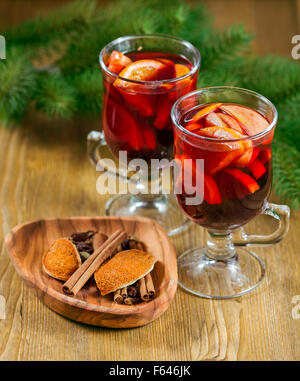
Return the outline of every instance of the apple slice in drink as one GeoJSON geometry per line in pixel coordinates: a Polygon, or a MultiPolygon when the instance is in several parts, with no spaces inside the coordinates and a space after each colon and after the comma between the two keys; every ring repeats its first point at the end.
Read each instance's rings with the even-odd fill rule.
{"type": "Polygon", "coordinates": [[[233,118],[228,115],[227,115],[223,113],[216,113],[217,116],[230,128],[234,130],[239,132],[239,133],[243,134],[243,130],[238,122],[233,118]]]}
{"type": "Polygon", "coordinates": [[[215,126],[222,127],[230,127],[225,123],[224,123],[222,119],[218,116],[218,114],[214,112],[210,112],[205,118],[205,127],[215,126]]]}
{"type": "Polygon", "coordinates": [[[243,130],[246,135],[252,136],[260,133],[264,131],[268,128],[269,124],[267,120],[259,113],[247,107],[239,105],[233,104],[222,104],[220,107],[221,110],[237,119],[240,123],[243,130]]]}

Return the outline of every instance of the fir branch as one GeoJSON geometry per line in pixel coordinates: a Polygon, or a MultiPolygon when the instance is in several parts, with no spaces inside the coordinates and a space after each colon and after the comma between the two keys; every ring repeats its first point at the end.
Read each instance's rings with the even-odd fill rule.
{"type": "Polygon", "coordinates": [[[294,209],[298,209],[300,202],[300,152],[290,145],[279,143],[274,145],[273,164],[274,172],[273,183],[275,191],[281,198],[285,202],[291,205],[294,209]]]}
{"type": "Polygon", "coordinates": [[[79,0],[69,4],[60,10],[50,12],[48,16],[44,17],[39,17],[2,31],[0,34],[4,35],[8,44],[27,48],[26,47],[37,54],[39,49],[43,49],[43,52],[50,54],[54,49],[56,53],[62,49],[62,45],[74,39],[79,38],[87,26],[96,21],[95,19],[96,0],[79,0]]]}
{"type": "Polygon", "coordinates": [[[276,131],[276,140],[284,142],[293,146],[300,152],[300,92],[297,93],[286,99],[278,105],[279,121],[276,131]]]}
{"type": "Polygon", "coordinates": [[[203,61],[203,67],[212,70],[219,65],[223,65],[240,63],[236,60],[249,49],[249,44],[252,39],[251,35],[245,33],[242,25],[233,25],[221,32],[211,32],[205,35],[205,37],[199,49],[204,58],[203,61]]]}
{"type": "Polygon", "coordinates": [[[67,77],[67,81],[75,87],[76,91],[76,112],[80,115],[95,116],[99,116],[101,111],[102,104],[103,84],[101,74],[99,68],[95,69],[88,69],[83,72],[79,74],[67,77]]]}
{"type": "Polygon", "coordinates": [[[89,67],[96,67],[98,64],[98,58],[101,48],[114,39],[126,35],[132,35],[160,33],[175,33],[177,27],[186,20],[182,20],[182,15],[178,10],[178,5],[183,3],[178,0],[167,0],[163,2],[156,0],[147,0],[147,6],[139,0],[120,0],[110,4],[101,11],[101,23],[89,26],[79,41],[74,41],[70,43],[63,57],[57,62],[63,73],[77,73],[89,67]]]}
{"type": "Polygon", "coordinates": [[[24,115],[33,95],[36,84],[36,75],[30,61],[30,57],[22,50],[14,48],[7,51],[7,56],[6,60],[0,61],[0,124],[3,125],[10,126],[19,122],[24,115]]]}
{"type": "Polygon", "coordinates": [[[53,118],[58,118],[70,119],[76,111],[76,92],[73,86],[70,85],[63,77],[58,74],[50,75],[46,75],[41,77],[38,82],[38,87],[35,94],[36,104],[36,108],[43,111],[48,117],[53,118]]]}
{"type": "Polygon", "coordinates": [[[244,86],[263,94],[274,102],[278,102],[290,96],[300,89],[300,64],[289,59],[272,55],[269,56],[256,58],[257,57],[250,57],[247,62],[247,66],[245,67],[244,80],[244,86]]]}
{"type": "Polygon", "coordinates": [[[175,24],[176,27],[172,29],[173,34],[178,36],[190,42],[195,46],[201,49],[204,44],[204,40],[211,31],[212,27],[212,17],[207,11],[203,3],[197,3],[190,7],[185,4],[184,3],[184,7],[178,8],[177,14],[177,18],[182,21],[175,24]]]}
{"type": "Polygon", "coordinates": [[[199,74],[197,88],[202,88],[216,86],[232,86],[241,87],[242,81],[241,74],[239,70],[229,70],[225,64],[224,67],[220,66],[214,70],[201,70],[199,74]]]}

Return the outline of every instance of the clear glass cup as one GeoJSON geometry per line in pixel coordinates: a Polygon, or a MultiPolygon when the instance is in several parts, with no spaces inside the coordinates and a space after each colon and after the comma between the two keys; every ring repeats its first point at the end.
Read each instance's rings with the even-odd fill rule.
{"type": "MultiPolygon", "coordinates": [[[[171,108],[176,100],[181,96],[195,89],[200,65],[200,55],[197,49],[188,42],[181,39],[165,35],[144,35],[140,36],[127,36],[116,39],[103,48],[99,56],[103,77],[104,87],[102,121],[103,131],[92,131],[88,136],[88,150],[91,161],[95,165],[105,156],[101,148],[106,145],[117,160],[121,151],[126,152],[128,161],[135,159],[144,159],[149,166],[152,159],[172,159],[173,141],[173,128],[170,115],[171,108]],[[108,59],[113,50],[126,54],[149,52],[155,56],[157,53],[164,58],[166,63],[169,59],[184,60],[190,65],[188,73],[176,78],[153,81],[140,81],[123,78],[109,71],[106,65],[108,59]],[[118,82],[122,86],[115,86],[118,82]]],[[[170,235],[177,233],[186,227],[188,221],[178,206],[174,194],[166,195],[161,188],[161,176],[157,181],[160,194],[154,194],[142,192],[134,192],[135,194],[120,194],[110,199],[106,206],[106,215],[146,216],[154,219],[164,225],[170,235]]],[[[147,186],[150,190],[153,179],[150,174],[139,170],[139,181],[135,175],[135,190],[142,190],[147,186]]],[[[132,182],[132,178],[119,167],[116,175],[124,181],[132,182]]]]}
{"type": "MultiPolygon", "coordinates": [[[[265,274],[265,264],[254,252],[246,250],[241,246],[265,246],[274,244],[280,241],[288,231],[290,210],[288,206],[269,203],[268,199],[271,190],[272,176],[272,142],[277,120],[277,112],[275,106],[263,96],[250,90],[226,86],[201,89],[190,93],[180,98],[172,108],[171,115],[174,126],[174,156],[184,166],[175,172],[174,181],[181,184],[183,172],[187,171],[191,162],[194,166],[196,159],[202,159],[204,165],[202,174],[204,195],[196,203],[191,203],[185,189],[177,194],[178,203],[188,217],[209,232],[206,246],[189,250],[178,257],[179,284],[186,290],[196,295],[208,298],[223,299],[238,297],[251,291],[261,284],[265,274]],[[184,126],[188,113],[192,110],[211,103],[232,103],[248,107],[258,112],[265,117],[267,128],[256,135],[227,140],[202,136],[187,130],[184,126]],[[259,214],[269,215],[278,221],[278,229],[270,235],[247,235],[242,227],[259,214]],[[230,155],[236,155],[241,149],[245,150],[243,162],[233,162],[230,155]],[[250,170],[255,173],[258,169],[262,171],[255,179],[250,170]],[[252,159],[253,155],[257,158],[254,167],[252,159]]],[[[196,176],[197,171],[193,169],[191,176],[196,176]]]]}

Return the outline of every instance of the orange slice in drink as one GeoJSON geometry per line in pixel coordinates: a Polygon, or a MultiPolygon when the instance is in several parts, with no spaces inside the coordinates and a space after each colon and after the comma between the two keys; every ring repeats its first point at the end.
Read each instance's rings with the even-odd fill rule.
{"type": "Polygon", "coordinates": [[[111,53],[109,60],[108,58],[107,66],[110,71],[114,73],[118,74],[127,66],[132,63],[132,60],[128,57],[122,53],[115,50],[111,53]]]}
{"type": "Polygon", "coordinates": [[[203,127],[201,124],[197,123],[190,122],[185,126],[186,130],[187,130],[191,132],[195,132],[194,133],[199,130],[199,129],[203,127]]]}
{"type": "Polygon", "coordinates": [[[203,108],[198,112],[195,114],[193,118],[192,117],[193,122],[197,122],[201,119],[209,114],[209,113],[214,111],[222,105],[222,103],[215,103],[210,105],[209,105],[203,108]]]}
{"type": "Polygon", "coordinates": [[[266,169],[262,162],[258,159],[257,158],[254,162],[249,165],[249,168],[251,172],[255,178],[255,179],[259,179],[261,177],[266,173],[266,169]]]}
{"type": "MultiPolygon", "coordinates": [[[[198,133],[200,135],[206,137],[218,139],[227,140],[239,139],[243,137],[243,135],[231,129],[232,128],[217,126],[214,126],[210,127],[206,127],[201,129],[198,133]]],[[[233,142],[233,144],[237,144],[241,146],[242,146],[242,142],[233,142]]],[[[230,145],[227,147],[231,147],[231,143],[227,143],[230,145]]]]}
{"type": "Polygon", "coordinates": [[[237,180],[244,186],[247,191],[247,193],[251,193],[251,194],[255,192],[260,188],[256,181],[249,175],[236,168],[228,168],[224,169],[224,173],[225,172],[232,176],[237,180]]]}
{"type": "MultiPolygon", "coordinates": [[[[149,94],[144,94],[141,90],[142,86],[139,84],[131,82],[119,78],[114,82],[114,86],[120,91],[126,102],[136,110],[143,117],[153,116],[155,112],[153,101],[153,97],[149,94]]],[[[150,59],[146,59],[142,60],[136,61],[124,68],[119,74],[119,76],[125,79],[140,81],[154,81],[160,79],[163,75],[164,71],[168,66],[161,62],[150,59]]]]}
{"type": "MultiPolygon", "coordinates": [[[[144,60],[139,60],[132,63],[123,69],[119,74],[120,77],[127,79],[138,81],[153,81],[161,79],[164,69],[166,69],[167,65],[161,62],[155,60],[149,59],[142,59],[144,60]]],[[[115,86],[123,88],[134,88],[136,84],[129,82],[125,81],[119,78],[115,82],[115,86]]]]}
{"type": "Polygon", "coordinates": [[[243,154],[245,149],[244,145],[242,141],[231,141],[229,140],[239,139],[244,136],[239,133],[229,128],[221,127],[205,127],[196,132],[200,136],[218,139],[221,142],[213,142],[209,141],[207,144],[207,159],[205,159],[205,167],[211,174],[215,174],[220,170],[226,167],[231,163],[238,157],[239,157],[243,154]]]}
{"type": "Polygon", "coordinates": [[[190,68],[187,66],[180,64],[175,64],[174,66],[175,70],[175,74],[176,78],[182,77],[183,76],[189,73],[190,72],[190,68]]]}
{"type": "MultiPolygon", "coordinates": [[[[203,179],[204,183],[204,193],[203,197],[206,202],[210,204],[220,204],[222,201],[220,192],[216,182],[213,177],[206,173],[203,173],[204,177],[203,179]]],[[[180,159],[182,163],[182,167],[185,172],[184,179],[187,179],[188,175],[195,181],[201,177],[201,173],[197,175],[197,167],[194,160],[190,156],[186,154],[182,154],[180,159]]],[[[182,177],[180,177],[179,181],[182,182],[182,177]]],[[[193,193],[191,189],[189,193],[193,193]]],[[[193,183],[190,180],[189,183],[193,183]]],[[[187,189],[184,190],[187,191],[187,189]]]]}

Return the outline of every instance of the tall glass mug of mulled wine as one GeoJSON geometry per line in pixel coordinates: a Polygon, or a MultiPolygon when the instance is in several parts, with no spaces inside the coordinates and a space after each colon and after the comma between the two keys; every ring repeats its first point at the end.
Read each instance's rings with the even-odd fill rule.
{"type": "Polygon", "coordinates": [[[156,183],[156,194],[151,193],[153,182],[153,172],[157,175],[166,164],[172,159],[173,143],[173,128],[170,115],[171,109],[175,101],[180,97],[195,89],[200,63],[200,55],[197,49],[188,42],[174,37],[162,35],[122,36],[113,41],[103,48],[100,54],[100,61],[103,77],[104,87],[102,120],[103,132],[92,131],[88,137],[88,148],[90,157],[95,165],[102,158],[101,147],[106,144],[113,155],[120,161],[120,153],[126,153],[125,157],[127,162],[143,159],[145,166],[138,167],[138,175],[129,177],[126,171],[126,163],[120,163],[123,167],[114,172],[120,178],[134,184],[135,191],[130,194],[118,195],[110,199],[106,206],[106,214],[111,215],[139,215],[154,218],[165,226],[170,235],[177,233],[185,227],[188,220],[178,207],[174,194],[166,196],[161,189],[161,176],[155,179],[156,183]],[[151,166],[154,171],[149,171],[151,166]]]}
{"type": "Polygon", "coordinates": [[[189,250],[178,257],[179,284],[188,291],[202,297],[221,299],[238,297],[249,292],[261,284],[265,271],[265,264],[254,252],[246,250],[240,246],[263,246],[277,243],[286,235],[289,223],[289,210],[288,206],[271,204],[267,200],[271,190],[272,176],[272,142],[277,120],[277,112],[273,104],[263,96],[250,90],[232,87],[213,87],[192,92],[179,99],[172,108],[172,119],[174,126],[174,154],[176,165],[174,180],[178,203],[189,219],[208,230],[208,239],[205,247],[189,250]],[[260,213],[274,217],[278,222],[278,229],[270,235],[248,235],[239,229],[260,213]],[[235,231],[243,233],[232,235],[235,231]]]}

